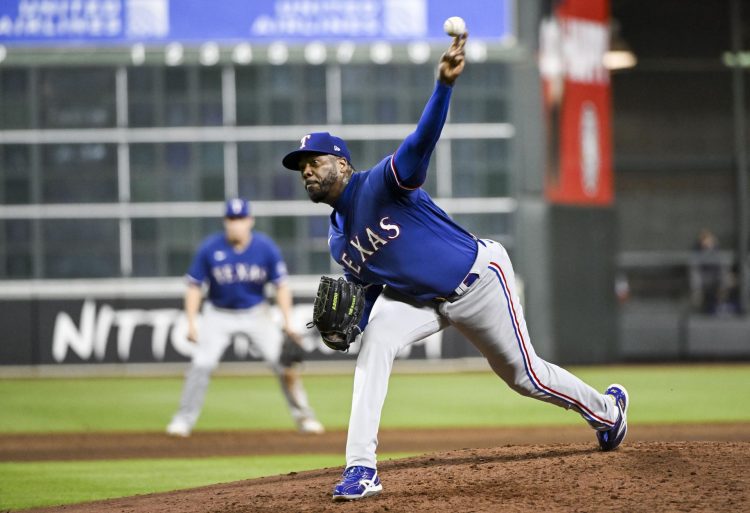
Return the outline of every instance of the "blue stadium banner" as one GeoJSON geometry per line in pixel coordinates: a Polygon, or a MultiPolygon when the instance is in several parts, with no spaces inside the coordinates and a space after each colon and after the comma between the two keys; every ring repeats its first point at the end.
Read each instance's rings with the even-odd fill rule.
{"type": "Polygon", "coordinates": [[[444,19],[456,15],[464,18],[474,39],[499,42],[514,36],[515,24],[514,0],[477,0],[458,2],[446,0],[116,0],[0,0],[0,44],[11,46],[91,46],[178,42],[195,45],[210,41],[225,44],[244,42],[264,44],[274,41],[301,43],[313,41],[335,42],[344,40],[353,42],[429,40],[445,38],[442,28],[444,19]]]}

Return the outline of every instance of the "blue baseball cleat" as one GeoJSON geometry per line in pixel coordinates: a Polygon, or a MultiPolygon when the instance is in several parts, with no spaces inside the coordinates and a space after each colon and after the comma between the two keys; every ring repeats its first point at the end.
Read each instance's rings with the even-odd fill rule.
{"type": "Polygon", "coordinates": [[[616,384],[612,384],[606,389],[605,394],[613,397],[620,413],[617,421],[612,428],[604,431],[597,431],[597,437],[602,451],[610,451],[616,449],[625,437],[627,432],[627,426],[626,413],[629,402],[628,394],[626,390],[622,385],[616,384]]]}
{"type": "Polygon", "coordinates": [[[379,494],[383,488],[377,473],[376,469],[360,466],[353,466],[345,469],[342,475],[342,480],[335,486],[333,494],[333,501],[339,501],[356,500],[379,494]]]}

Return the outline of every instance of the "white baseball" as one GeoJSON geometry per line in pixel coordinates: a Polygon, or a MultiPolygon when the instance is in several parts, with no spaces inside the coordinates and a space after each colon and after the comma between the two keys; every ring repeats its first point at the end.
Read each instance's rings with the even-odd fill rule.
{"type": "Polygon", "coordinates": [[[462,18],[457,16],[453,16],[445,20],[443,27],[446,34],[450,36],[455,37],[463,35],[466,31],[466,23],[462,18]]]}

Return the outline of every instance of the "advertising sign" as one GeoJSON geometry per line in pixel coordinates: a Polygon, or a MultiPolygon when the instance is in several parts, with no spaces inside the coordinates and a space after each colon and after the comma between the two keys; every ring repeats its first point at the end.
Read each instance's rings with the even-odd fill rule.
{"type": "MultiPolygon", "coordinates": [[[[126,298],[92,295],[84,299],[42,298],[27,300],[0,300],[0,323],[9,335],[0,350],[0,365],[131,363],[188,362],[196,346],[187,339],[187,323],[180,298],[126,298]]],[[[431,336],[410,346],[399,354],[398,358],[421,359],[440,359],[478,356],[477,351],[452,329],[431,336]]],[[[303,337],[308,360],[355,360],[360,344],[354,344],[348,353],[336,352],[324,345],[317,331],[304,327],[312,316],[312,302],[302,302],[294,305],[293,320],[295,328],[303,337]]],[[[261,355],[245,333],[234,333],[222,361],[262,361],[261,355]]],[[[272,317],[281,327],[281,313],[272,307],[272,317]]]]}
{"type": "Polygon", "coordinates": [[[90,46],[177,42],[199,44],[209,41],[220,43],[285,41],[296,42],[348,40],[353,42],[446,39],[442,29],[445,18],[458,15],[466,20],[474,39],[500,41],[513,35],[514,25],[513,0],[478,0],[456,4],[447,0],[246,0],[2,0],[0,4],[0,44],[12,46],[54,46],[67,45],[90,46]]]}
{"type": "Polygon", "coordinates": [[[609,0],[562,0],[552,3],[553,7],[548,16],[543,19],[540,29],[540,69],[542,77],[547,133],[547,150],[545,184],[546,198],[553,203],[575,205],[607,206],[613,202],[613,183],[610,114],[610,88],[609,73],[602,62],[609,45],[609,0]]]}

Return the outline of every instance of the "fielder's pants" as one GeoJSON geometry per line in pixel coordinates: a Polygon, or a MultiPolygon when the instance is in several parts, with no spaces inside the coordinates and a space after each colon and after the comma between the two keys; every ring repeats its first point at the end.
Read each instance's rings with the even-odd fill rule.
{"type": "Polygon", "coordinates": [[[276,374],[292,417],[298,422],[306,418],[315,418],[304,389],[299,381],[291,381],[284,378],[279,360],[283,338],[281,331],[271,318],[268,306],[265,302],[248,309],[236,310],[218,309],[206,301],[198,325],[198,340],[192,358],[191,365],[186,375],[179,409],[173,418],[186,423],[193,428],[201,412],[211,375],[231,341],[234,334],[242,333],[248,336],[253,346],[276,374]]]}

